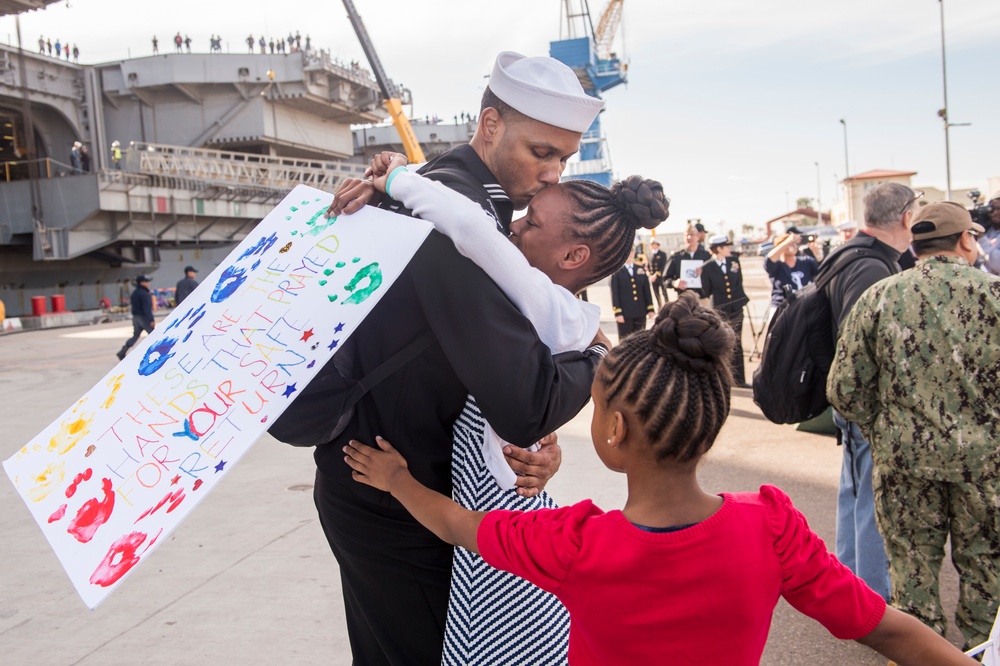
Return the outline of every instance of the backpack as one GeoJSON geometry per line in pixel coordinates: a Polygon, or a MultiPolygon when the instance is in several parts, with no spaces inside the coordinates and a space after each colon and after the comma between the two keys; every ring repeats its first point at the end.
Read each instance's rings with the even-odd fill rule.
{"type": "Polygon", "coordinates": [[[835,355],[836,337],[830,303],[825,288],[846,266],[862,258],[873,257],[885,263],[893,273],[898,270],[879,255],[864,247],[855,247],[851,250],[832,254],[822,266],[815,281],[794,292],[786,285],[784,301],[777,308],[768,328],[759,366],[752,377],[753,399],[768,420],[778,424],[800,423],[819,416],[829,405],[826,395],[827,376],[835,355]]]}

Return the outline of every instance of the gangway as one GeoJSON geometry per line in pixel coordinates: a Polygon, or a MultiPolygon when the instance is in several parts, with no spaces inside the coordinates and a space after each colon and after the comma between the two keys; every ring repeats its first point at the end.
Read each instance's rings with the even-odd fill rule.
{"type": "Polygon", "coordinates": [[[333,193],[342,180],[354,177],[363,178],[365,169],[365,164],[337,161],[328,161],[270,156],[203,148],[197,148],[151,143],[133,143],[124,153],[125,171],[152,176],[176,178],[181,183],[190,183],[193,188],[202,189],[212,186],[243,186],[272,191],[281,196],[296,186],[302,184],[333,193]]]}

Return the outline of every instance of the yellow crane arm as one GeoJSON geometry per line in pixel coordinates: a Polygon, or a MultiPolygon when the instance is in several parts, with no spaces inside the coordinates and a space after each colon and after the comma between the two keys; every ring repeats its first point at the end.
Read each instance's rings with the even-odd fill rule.
{"type": "Polygon", "coordinates": [[[621,21],[623,4],[624,0],[611,0],[603,12],[594,35],[597,46],[597,51],[600,57],[605,59],[609,58],[612,44],[614,39],[615,33],[621,21]]]}
{"type": "Polygon", "coordinates": [[[426,161],[425,156],[408,119],[403,110],[401,100],[393,97],[385,99],[384,104],[390,116],[395,127],[401,138],[408,161],[412,164],[422,163],[426,161]]]}

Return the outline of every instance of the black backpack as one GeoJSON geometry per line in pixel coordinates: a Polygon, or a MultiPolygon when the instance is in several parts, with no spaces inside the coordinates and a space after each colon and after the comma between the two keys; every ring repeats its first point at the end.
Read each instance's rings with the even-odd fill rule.
{"type": "Polygon", "coordinates": [[[829,405],[826,395],[827,375],[834,359],[836,340],[830,302],[825,290],[830,281],[849,264],[866,257],[872,257],[884,262],[894,274],[898,269],[888,263],[886,259],[864,247],[856,247],[832,254],[822,266],[815,281],[796,291],[785,286],[785,299],[777,308],[768,328],[759,366],[752,377],[753,399],[768,420],[778,424],[799,423],[818,417],[829,405]]]}

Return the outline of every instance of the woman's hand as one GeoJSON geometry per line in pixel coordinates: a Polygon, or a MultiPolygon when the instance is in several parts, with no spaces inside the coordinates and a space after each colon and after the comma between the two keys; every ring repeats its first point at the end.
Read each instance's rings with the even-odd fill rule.
{"type": "Polygon", "coordinates": [[[380,437],[376,437],[377,448],[365,445],[355,440],[351,440],[348,445],[343,448],[345,454],[345,461],[353,470],[352,477],[357,481],[386,492],[392,492],[393,483],[399,479],[401,473],[408,474],[406,461],[391,445],[388,441],[380,437]]]}
{"type": "Polygon", "coordinates": [[[408,161],[406,155],[386,151],[378,154],[373,158],[371,168],[375,187],[380,192],[385,193],[389,174],[398,167],[407,165],[408,161]]]}

